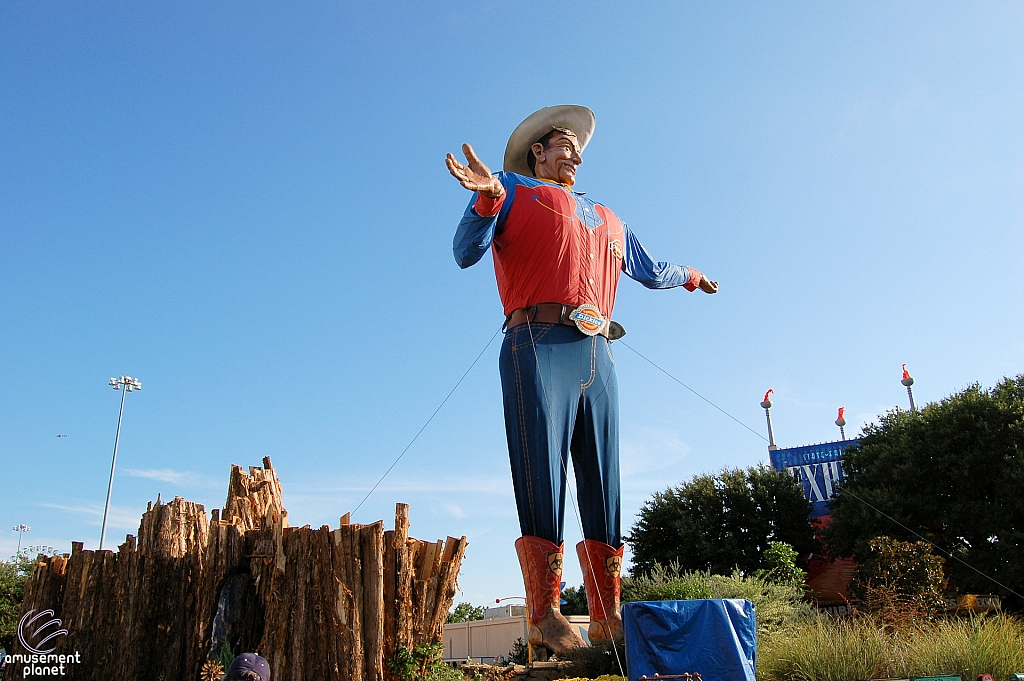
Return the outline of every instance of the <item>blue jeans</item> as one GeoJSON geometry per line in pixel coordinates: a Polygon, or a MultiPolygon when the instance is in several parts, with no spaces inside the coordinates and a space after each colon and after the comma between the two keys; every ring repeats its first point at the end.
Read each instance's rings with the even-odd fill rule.
{"type": "Polygon", "coordinates": [[[571,453],[585,538],[603,542],[615,548],[621,547],[617,381],[609,342],[601,335],[589,337],[570,326],[543,323],[517,325],[505,333],[499,361],[503,394],[504,412],[512,475],[522,534],[562,544],[568,458],[571,453]]]}

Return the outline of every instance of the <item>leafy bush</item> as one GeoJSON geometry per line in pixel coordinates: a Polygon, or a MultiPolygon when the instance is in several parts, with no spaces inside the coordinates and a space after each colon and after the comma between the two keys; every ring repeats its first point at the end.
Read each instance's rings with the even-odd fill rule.
{"type": "Polygon", "coordinates": [[[505,667],[497,665],[485,666],[465,666],[460,669],[465,681],[510,681],[515,675],[514,667],[509,666],[505,667]]]}
{"type": "Polygon", "coordinates": [[[464,676],[461,672],[445,663],[443,659],[444,643],[437,642],[417,646],[411,650],[400,646],[393,657],[387,661],[387,666],[393,677],[399,681],[465,681],[464,676]]]}
{"type": "Polygon", "coordinates": [[[780,630],[759,638],[757,677],[764,681],[847,681],[851,679],[886,678],[958,673],[964,679],[973,679],[984,672],[1003,679],[1024,669],[1024,625],[1018,620],[1005,616],[942,620],[895,632],[874,618],[864,617],[848,620],[836,620],[821,616],[803,625],[780,630]]]}
{"type": "Polygon", "coordinates": [[[467,602],[462,602],[453,607],[448,616],[446,622],[449,623],[458,623],[462,622],[484,620],[484,615],[485,607],[481,606],[473,606],[467,602]]]}
{"type": "Polygon", "coordinates": [[[667,567],[656,564],[647,576],[622,578],[622,602],[670,600],[737,598],[750,600],[756,608],[759,633],[766,632],[798,622],[810,616],[813,611],[805,599],[805,593],[802,584],[798,585],[773,582],[758,576],[745,576],[736,571],[728,576],[711,574],[706,572],[681,570],[678,564],[673,563],[667,567]]]}
{"type": "Polygon", "coordinates": [[[619,660],[625,668],[625,652],[622,641],[618,640],[614,649],[610,642],[597,642],[590,646],[586,646],[575,649],[561,658],[572,662],[571,672],[572,676],[593,679],[606,675],[620,675],[624,670],[619,670],[619,660]]]}
{"type": "Polygon", "coordinates": [[[945,609],[943,568],[944,560],[932,553],[932,547],[924,542],[905,542],[886,537],[877,537],[870,542],[870,553],[867,559],[856,568],[849,589],[850,596],[857,601],[860,609],[893,625],[902,626],[915,620],[933,617],[945,609]]]}
{"type": "Polygon", "coordinates": [[[798,552],[790,545],[784,542],[770,541],[763,557],[767,567],[755,572],[756,576],[770,583],[803,587],[807,573],[797,566],[798,552]]]}

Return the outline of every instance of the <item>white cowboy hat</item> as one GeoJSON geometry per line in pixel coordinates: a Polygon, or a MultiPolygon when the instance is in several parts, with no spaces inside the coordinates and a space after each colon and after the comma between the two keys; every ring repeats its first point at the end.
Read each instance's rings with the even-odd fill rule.
{"type": "Polygon", "coordinates": [[[592,136],[596,123],[594,113],[587,107],[576,105],[556,105],[542,108],[529,116],[518,125],[508,140],[504,157],[503,170],[529,176],[533,175],[527,162],[527,152],[535,142],[553,129],[564,128],[572,131],[576,134],[581,154],[592,136]]]}

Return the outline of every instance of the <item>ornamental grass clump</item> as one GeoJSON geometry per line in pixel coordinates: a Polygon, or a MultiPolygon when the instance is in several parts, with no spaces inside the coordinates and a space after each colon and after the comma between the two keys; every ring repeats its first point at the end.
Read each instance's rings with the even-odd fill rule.
{"type": "Polygon", "coordinates": [[[972,679],[983,673],[991,674],[996,678],[1005,678],[1024,669],[1024,625],[1019,620],[1006,616],[943,619],[900,630],[892,627],[891,622],[869,617],[860,617],[850,620],[836,620],[821,616],[804,625],[781,630],[759,638],[758,678],[764,681],[849,681],[853,679],[885,678],[949,674],[958,674],[964,679],[972,679]]]}
{"type": "Polygon", "coordinates": [[[681,570],[675,562],[666,567],[656,563],[647,575],[622,579],[622,602],[703,599],[746,599],[753,603],[756,610],[759,636],[783,627],[787,627],[810,618],[812,610],[805,597],[803,586],[792,583],[778,583],[759,576],[744,575],[735,570],[731,575],[714,575],[707,572],[681,570]]]}
{"type": "Polygon", "coordinates": [[[907,675],[919,676],[936,673],[928,670],[949,670],[942,673],[959,674],[962,679],[975,679],[979,674],[987,673],[998,679],[1006,679],[1011,674],[1024,672],[1024,622],[1005,616],[947,620],[937,625],[923,628],[912,639],[912,645],[907,646],[905,653],[907,675]]]}
{"type": "Polygon", "coordinates": [[[773,632],[767,636],[759,636],[758,644],[757,677],[765,681],[846,681],[886,677],[892,662],[892,644],[883,627],[869,625],[865,622],[836,620],[825,617],[816,617],[810,623],[773,632]]]}

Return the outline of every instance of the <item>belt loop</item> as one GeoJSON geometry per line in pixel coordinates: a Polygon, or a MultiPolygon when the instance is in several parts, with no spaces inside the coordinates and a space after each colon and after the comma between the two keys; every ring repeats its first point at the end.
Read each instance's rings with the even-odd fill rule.
{"type": "Polygon", "coordinates": [[[512,316],[512,314],[510,314],[506,316],[501,328],[501,332],[504,333],[507,331],[509,321],[511,320],[512,316]]]}
{"type": "Polygon", "coordinates": [[[538,305],[535,304],[529,308],[530,313],[529,316],[529,320],[531,323],[535,320],[538,309],[538,305]]]}
{"type": "Polygon", "coordinates": [[[566,317],[568,306],[562,303],[560,312],[559,323],[563,325],[567,323],[566,317]]]}

